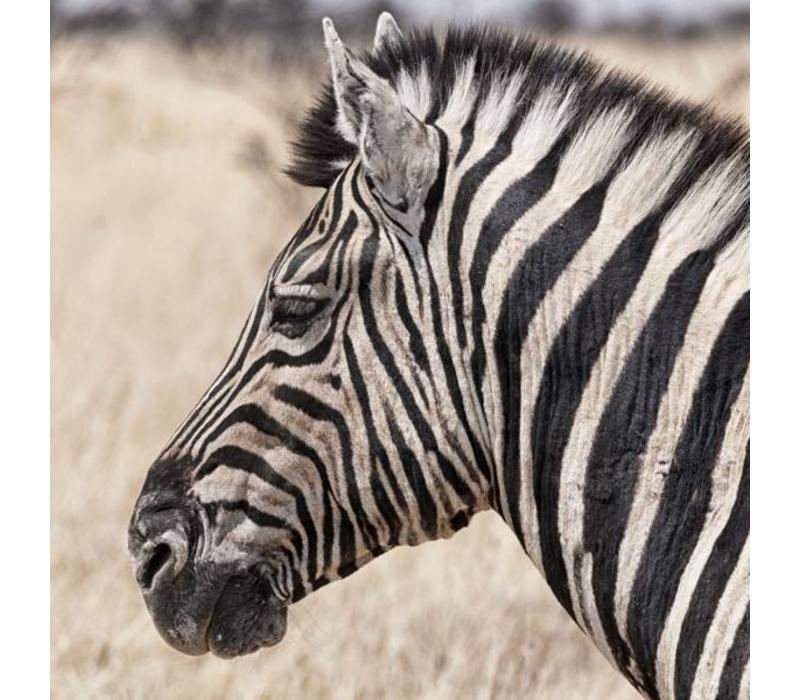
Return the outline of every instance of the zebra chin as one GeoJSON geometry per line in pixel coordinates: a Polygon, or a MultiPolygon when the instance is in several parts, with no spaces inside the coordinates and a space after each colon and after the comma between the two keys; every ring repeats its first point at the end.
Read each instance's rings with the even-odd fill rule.
{"type": "Polygon", "coordinates": [[[231,658],[255,652],[260,649],[278,644],[285,634],[287,623],[287,605],[276,598],[267,582],[255,572],[228,575],[214,567],[200,567],[195,571],[188,565],[170,585],[151,592],[143,592],[146,605],[160,636],[173,648],[188,655],[202,655],[209,651],[220,658],[231,658]]]}
{"type": "Polygon", "coordinates": [[[209,650],[215,655],[222,658],[230,658],[252,653],[264,647],[273,646],[282,640],[286,632],[287,620],[287,606],[277,600],[261,577],[255,574],[231,577],[226,584],[214,608],[207,631],[206,638],[209,650]]]}

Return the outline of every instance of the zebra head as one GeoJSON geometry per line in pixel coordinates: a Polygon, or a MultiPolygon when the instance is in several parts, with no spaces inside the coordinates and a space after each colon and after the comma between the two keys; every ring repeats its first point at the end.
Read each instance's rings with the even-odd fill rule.
{"type": "MultiPolygon", "coordinates": [[[[333,81],[327,95],[338,134],[353,157],[335,164],[337,173],[312,212],[276,260],[227,363],[149,471],[129,527],[129,547],[144,600],[164,640],[182,652],[235,656],[277,643],[285,633],[287,605],[327,583],[343,577],[390,548],[449,535],[485,506],[489,481],[479,440],[460,420],[473,398],[465,389],[459,361],[436,343],[450,321],[437,293],[435,263],[426,251],[444,184],[447,148],[445,133],[415,117],[401,101],[395,87],[370,66],[370,57],[356,58],[340,41],[329,19],[323,22],[333,81]]],[[[393,19],[386,13],[379,19],[373,53],[396,50],[403,39],[393,19]]]]}

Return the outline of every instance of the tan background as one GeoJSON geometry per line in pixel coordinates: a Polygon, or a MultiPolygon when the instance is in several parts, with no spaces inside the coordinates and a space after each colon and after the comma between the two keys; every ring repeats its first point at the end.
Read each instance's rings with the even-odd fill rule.
{"type": "MultiPolygon", "coordinates": [[[[329,586],[291,609],[287,636],[280,646],[234,661],[183,657],[162,643],[146,613],[130,572],[126,552],[126,524],[148,464],[224,361],[274,255],[301,222],[318,193],[291,184],[280,172],[294,119],[308,104],[322,72],[322,44],[307,69],[270,66],[243,47],[184,51],[151,35],[120,37],[61,37],[52,42],[52,175],[52,688],[56,698],[277,698],[358,697],[618,699],[636,697],[559,608],[511,534],[495,515],[483,514],[452,540],[391,552],[343,582],[329,586]]],[[[674,43],[618,36],[568,39],[627,69],[641,72],[693,99],[710,99],[731,113],[749,114],[748,38],[699,39],[674,43]]]]}

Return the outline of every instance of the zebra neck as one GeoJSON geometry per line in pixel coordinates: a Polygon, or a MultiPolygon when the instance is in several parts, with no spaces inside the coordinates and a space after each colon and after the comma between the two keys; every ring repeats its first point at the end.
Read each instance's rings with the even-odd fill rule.
{"type": "MultiPolygon", "coordinates": [[[[510,525],[562,604],[607,656],[649,693],[675,678],[669,653],[659,651],[667,669],[656,674],[655,661],[661,640],[677,635],[667,612],[690,563],[691,548],[675,556],[663,546],[664,532],[700,539],[707,501],[695,503],[678,474],[663,501],[664,521],[653,527],[653,508],[634,499],[637,483],[660,483],[672,463],[690,464],[696,483],[711,484],[717,458],[723,450],[736,467],[734,478],[719,488],[718,497],[738,524],[745,509],[733,507],[740,486],[746,483],[746,429],[739,425],[746,414],[749,322],[747,151],[737,145],[725,151],[689,129],[637,139],[621,118],[610,116],[586,127],[579,138],[554,134],[540,145],[490,150],[458,167],[447,240],[454,313],[454,334],[491,449],[493,506],[510,525]],[[656,620],[646,631],[636,628],[637,619],[656,620]],[[670,566],[656,565],[663,549],[670,566]],[[638,512],[650,514],[640,525],[635,519],[638,512]],[[691,512],[690,520],[674,514],[691,512]],[[691,453],[702,442],[703,453],[691,453]],[[641,559],[650,569],[637,569],[641,559]]],[[[713,489],[709,485],[702,497],[710,500],[713,489]]]]}

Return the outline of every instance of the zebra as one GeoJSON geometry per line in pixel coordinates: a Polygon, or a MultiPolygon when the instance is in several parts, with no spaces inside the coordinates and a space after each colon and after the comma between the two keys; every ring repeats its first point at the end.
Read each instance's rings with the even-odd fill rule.
{"type": "Polygon", "coordinates": [[[165,641],[184,653],[233,657],[276,644],[285,634],[289,604],[355,571],[393,547],[449,537],[480,511],[493,508],[508,524],[566,612],[641,694],[654,698],[728,698],[749,696],[749,136],[746,127],[556,45],[480,25],[403,33],[389,13],[381,14],[371,49],[357,54],[344,46],[329,18],[322,22],[332,76],[301,124],[288,174],[300,184],[324,189],[320,200],[274,262],[228,361],[149,469],[129,525],[129,551],[146,606],[165,641]]]}

